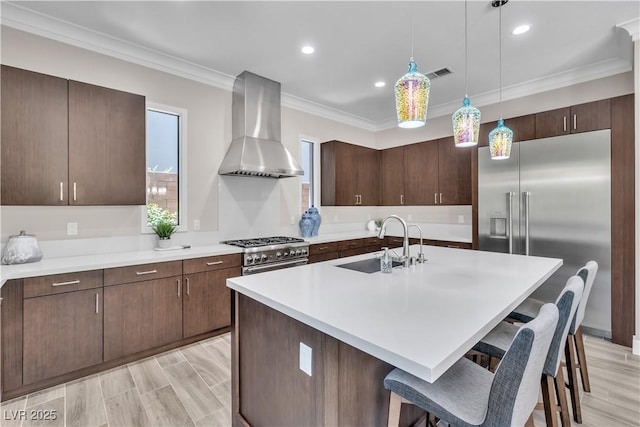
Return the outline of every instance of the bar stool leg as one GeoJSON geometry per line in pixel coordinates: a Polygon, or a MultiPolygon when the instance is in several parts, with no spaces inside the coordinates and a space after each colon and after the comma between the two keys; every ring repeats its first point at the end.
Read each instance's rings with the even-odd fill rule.
{"type": "Polygon", "coordinates": [[[395,427],[399,426],[402,401],[402,397],[391,391],[390,395],[389,410],[388,423],[388,427],[395,427]]]}
{"type": "Polygon", "coordinates": [[[580,424],[582,423],[581,409],[577,378],[577,371],[578,367],[576,363],[575,344],[575,337],[571,335],[568,335],[565,345],[565,355],[567,371],[568,386],[569,388],[571,401],[572,405],[573,417],[576,422],[580,424]]]}
{"type": "Polygon", "coordinates": [[[581,376],[584,392],[590,392],[590,386],[589,377],[585,352],[584,348],[584,344],[582,330],[581,325],[577,330],[575,336],[575,344],[577,351],[578,361],[578,365],[580,369],[581,376]]]}
{"type": "Polygon", "coordinates": [[[547,427],[557,427],[558,423],[556,415],[556,407],[555,400],[553,397],[552,391],[554,388],[553,378],[543,374],[542,376],[541,383],[543,402],[546,423],[547,427]]]}
{"type": "Polygon", "coordinates": [[[568,405],[566,397],[565,384],[563,370],[560,366],[554,380],[555,384],[555,388],[557,400],[559,407],[560,415],[561,419],[561,423],[563,427],[571,427],[571,422],[569,416],[568,405]]]}

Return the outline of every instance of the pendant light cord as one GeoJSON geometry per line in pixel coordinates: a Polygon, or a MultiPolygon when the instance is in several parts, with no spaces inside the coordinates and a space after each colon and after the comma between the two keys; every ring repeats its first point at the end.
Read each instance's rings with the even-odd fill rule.
{"type": "Polygon", "coordinates": [[[500,119],[502,119],[502,38],[501,34],[502,22],[502,11],[503,3],[501,2],[499,9],[499,103],[500,119]]]}
{"type": "Polygon", "coordinates": [[[410,20],[411,40],[411,61],[415,60],[414,59],[414,42],[413,13],[413,4],[410,0],[410,20]]]}
{"type": "Polygon", "coordinates": [[[467,0],[465,0],[464,25],[465,23],[465,79],[465,97],[468,97],[468,48],[467,25],[467,0]]]}

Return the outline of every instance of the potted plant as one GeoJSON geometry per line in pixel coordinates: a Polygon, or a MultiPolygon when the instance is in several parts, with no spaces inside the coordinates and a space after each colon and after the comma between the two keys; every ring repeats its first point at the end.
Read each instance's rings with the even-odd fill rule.
{"type": "Polygon", "coordinates": [[[171,222],[164,220],[159,220],[153,227],[154,232],[156,233],[159,239],[158,242],[158,248],[167,248],[171,246],[171,236],[175,230],[175,224],[171,222]]]}

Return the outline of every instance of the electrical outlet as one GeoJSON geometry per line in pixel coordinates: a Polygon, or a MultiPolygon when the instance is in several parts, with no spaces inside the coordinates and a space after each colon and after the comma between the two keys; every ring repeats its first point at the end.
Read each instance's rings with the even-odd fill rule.
{"type": "Polygon", "coordinates": [[[300,342],[299,363],[299,368],[309,376],[312,376],[312,348],[304,344],[305,343],[300,342]]]}
{"type": "Polygon", "coordinates": [[[464,215],[458,215],[458,222],[462,224],[464,223],[464,215]]]}
{"type": "Polygon", "coordinates": [[[78,233],[78,223],[67,223],[67,235],[70,236],[77,235],[78,233]]]}
{"type": "Polygon", "coordinates": [[[196,219],[194,220],[193,221],[193,228],[195,231],[200,230],[200,220],[196,219]]]}

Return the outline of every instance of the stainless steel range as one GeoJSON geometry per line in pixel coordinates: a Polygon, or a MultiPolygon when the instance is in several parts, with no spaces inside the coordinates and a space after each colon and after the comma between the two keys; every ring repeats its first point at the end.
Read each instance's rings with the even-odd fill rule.
{"type": "Polygon", "coordinates": [[[308,260],[308,251],[309,243],[299,238],[278,236],[271,237],[221,241],[220,243],[231,245],[243,248],[242,275],[248,275],[256,273],[307,264],[308,260]]]}

